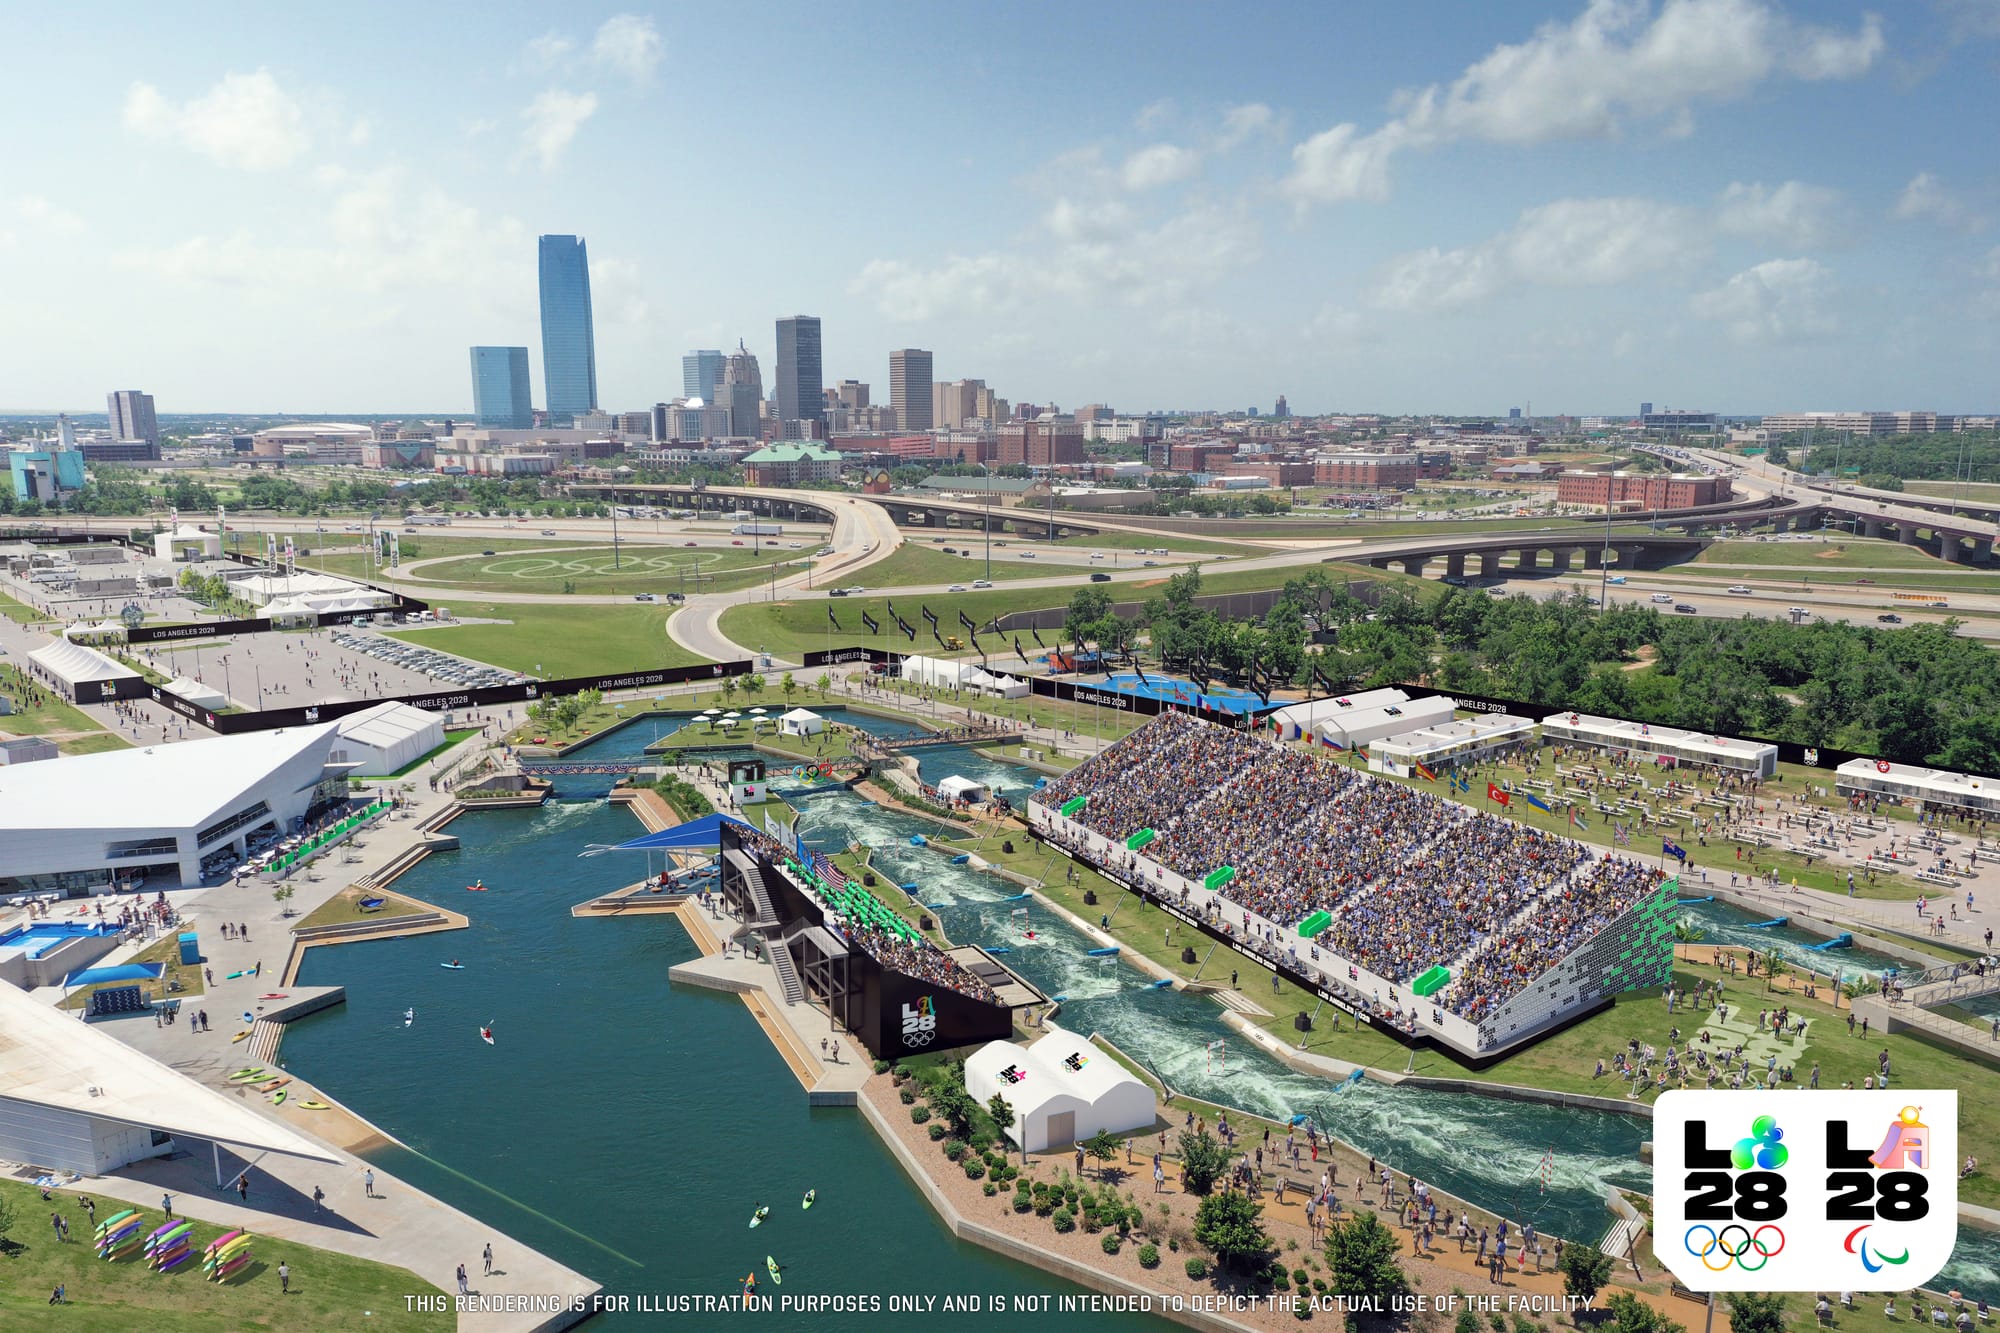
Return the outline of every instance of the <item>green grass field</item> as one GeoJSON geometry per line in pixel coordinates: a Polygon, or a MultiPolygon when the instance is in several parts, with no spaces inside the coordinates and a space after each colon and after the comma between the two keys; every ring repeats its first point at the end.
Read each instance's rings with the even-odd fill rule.
{"type": "MultiPolygon", "coordinates": [[[[90,1218],[78,1204],[83,1192],[66,1187],[52,1204],[43,1203],[35,1187],[0,1179],[0,1195],[18,1219],[9,1237],[19,1247],[2,1259],[7,1280],[0,1287],[0,1327],[59,1327],[84,1333],[127,1333],[135,1329],[169,1329],[177,1333],[317,1333],[329,1329],[451,1330],[457,1317],[447,1308],[426,1314],[409,1310],[406,1295],[443,1296],[441,1290],[406,1270],[267,1237],[256,1239],[250,1264],[221,1284],[205,1281],[196,1261],[164,1274],[152,1272],[141,1258],[107,1262],[95,1257],[90,1218]],[[70,1223],[71,1241],[58,1242],[49,1220],[50,1212],[60,1213],[70,1223]],[[282,1261],[290,1270],[290,1294],[280,1296],[276,1267],[282,1261]],[[61,1310],[49,1307],[49,1295],[60,1282],[67,1290],[61,1310]]],[[[117,1200],[91,1193],[100,1221],[126,1210],[117,1200]]],[[[194,1239],[203,1246],[229,1228],[196,1222],[194,1239]]],[[[141,1231],[151,1231],[164,1220],[157,1207],[144,1211],[141,1231]]]]}
{"type": "Polygon", "coordinates": [[[1929,571],[1842,568],[1799,570],[1739,566],[1687,564],[1673,566],[1659,573],[1731,583],[1741,581],[1754,585],[1778,585],[1786,588],[1812,586],[1864,587],[1871,583],[1882,587],[1945,592],[1957,590],[1969,593],[2000,594],[2000,573],[1985,573],[1966,568],[1947,568],[1940,562],[1932,562],[1938,567],[1929,571]]]}
{"type": "Polygon", "coordinates": [[[32,624],[47,618],[43,614],[32,607],[4,595],[0,595],[0,615],[23,625],[32,624]]]}
{"type": "Polygon", "coordinates": [[[40,686],[12,663],[0,663],[0,693],[11,695],[17,707],[15,712],[0,716],[0,730],[15,736],[30,736],[64,732],[101,733],[104,729],[92,718],[73,706],[53,698],[28,711],[17,711],[30,685],[40,686]]]}
{"type": "MultiPolygon", "coordinates": [[[[1166,548],[1173,556],[1226,554],[1233,556],[1268,554],[1271,548],[1259,546],[1254,542],[1226,542],[1179,536],[1155,536],[1148,534],[1117,531],[1106,531],[1096,536],[1078,536],[1058,539],[1053,545],[1108,550],[1133,550],[1166,548]]],[[[970,542],[976,550],[979,546],[979,537],[976,532],[968,536],[964,533],[958,534],[961,540],[970,542]]]]}
{"type": "Polygon", "coordinates": [[[576,593],[593,594],[679,591],[683,593],[729,591],[765,583],[775,563],[782,578],[802,553],[779,548],[698,547],[622,546],[617,555],[607,546],[549,547],[488,556],[476,555],[444,561],[406,572],[411,582],[430,582],[478,592],[561,592],[570,584],[576,593]]]}
{"type": "Polygon", "coordinates": [[[408,899],[389,891],[351,887],[340,891],[309,914],[292,922],[289,928],[294,931],[321,926],[412,914],[424,910],[408,899]],[[358,904],[363,900],[378,897],[385,899],[385,906],[376,912],[362,912],[358,904]]]}
{"type": "Polygon", "coordinates": [[[1829,541],[1782,541],[1732,540],[1716,542],[1701,552],[1693,564],[1767,565],[1821,567],[1836,569],[1947,570],[1950,565],[1916,548],[1890,541],[1837,537],[1829,541]]]}
{"type": "Polygon", "coordinates": [[[1911,494],[1933,498],[1945,498],[1960,497],[1968,501],[1992,503],[2000,500],[2000,483],[1984,482],[1955,483],[1948,481],[1932,481],[1917,480],[1904,482],[1904,489],[1911,494]]]}
{"type": "MultiPolygon", "coordinates": [[[[129,742],[117,734],[105,730],[85,735],[60,739],[56,742],[59,752],[64,755],[79,755],[99,753],[131,747],[129,742]]],[[[0,719],[0,728],[4,728],[7,719],[0,719]]]]}
{"type": "Polygon", "coordinates": [[[509,669],[551,678],[585,675],[646,667],[691,664],[699,660],[668,638],[664,626],[671,607],[663,603],[619,606],[465,602],[454,599],[451,608],[455,616],[508,621],[503,624],[466,624],[391,633],[396,637],[509,669]]]}
{"type": "Polygon", "coordinates": [[[885,558],[854,572],[854,579],[865,586],[876,588],[962,583],[969,585],[973,580],[991,577],[996,582],[1051,576],[1073,570],[1080,580],[1084,574],[1081,555],[1076,565],[1056,563],[1045,565],[1019,559],[1017,548],[995,549],[992,553],[992,572],[989,577],[983,549],[975,536],[968,548],[973,556],[946,555],[940,547],[915,543],[905,544],[885,558]]]}

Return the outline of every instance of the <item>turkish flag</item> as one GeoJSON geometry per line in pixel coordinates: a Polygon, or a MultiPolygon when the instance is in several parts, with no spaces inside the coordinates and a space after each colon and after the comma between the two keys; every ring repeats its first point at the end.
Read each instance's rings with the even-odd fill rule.
{"type": "Polygon", "coordinates": [[[1510,806],[1511,794],[1500,790],[1493,784],[1489,782],[1487,786],[1487,798],[1503,806],[1510,806]]]}

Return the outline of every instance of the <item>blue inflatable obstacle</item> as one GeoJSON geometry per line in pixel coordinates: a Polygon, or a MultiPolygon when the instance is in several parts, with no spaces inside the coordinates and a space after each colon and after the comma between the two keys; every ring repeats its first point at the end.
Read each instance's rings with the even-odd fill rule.
{"type": "Polygon", "coordinates": [[[1117,945],[1110,947],[1091,949],[1086,952],[1088,956],[1097,957],[1114,956],[1120,953],[1120,949],[1117,945]]]}
{"type": "Polygon", "coordinates": [[[1677,905],[1686,906],[1708,903],[1714,902],[1714,897],[1712,895],[1696,898],[1681,898],[1677,900],[1677,905]]]}
{"type": "Polygon", "coordinates": [[[998,955],[1011,953],[1011,949],[1006,946],[989,946],[984,951],[990,955],[998,955]]]}
{"type": "Polygon", "coordinates": [[[1025,892],[1018,894],[997,901],[1004,902],[1009,902],[1022,901],[1028,899],[1031,895],[1025,892]]]}
{"type": "Polygon", "coordinates": [[[1749,928],[1774,928],[1786,926],[1789,922],[1789,916],[1781,916],[1766,921],[1750,923],[1746,923],[1749,928]]]}
{"type": "Polygon", "coordinates": [[[969,854],[961,853],[950,858],[949,864],[956,865],[966,864],[970,858],[969,854]]]}
{"type": "Polygon", "coordinates": [[[1851,933],[1844,932],[1831,939],[1808,947],[1815,951],[1824,951],[1849,948],[1853,946],[1853,937],[1851,933]]]}
{"type": "Polygon", "coordinates": [[[1150,984],[1149,988],[1156,989],[1161,989],[1173,986],[1173,978],[1163,978],[1150,984]]]}
{"type": "Polygon", "coordinates": [[[927,846],[927,840],[924,835],[918,834],[914,834],[909,837],[909,845],[919,847],[927,846]]]}

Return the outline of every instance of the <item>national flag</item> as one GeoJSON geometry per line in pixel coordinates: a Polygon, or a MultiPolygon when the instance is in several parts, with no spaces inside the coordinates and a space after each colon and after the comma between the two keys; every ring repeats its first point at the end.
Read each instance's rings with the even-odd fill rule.
{"type": "Polygon", "coordinates": [[[1415,764],[1415,772],[1428,781],[1436,782],[1436,774],[1426,766],[1420,763],[1415,764]]]}
{"type": "Polygon", "coordinates": [[[1528,804],[1547,813],[1553,813],[1552,807],[1545,803],[1534,794],[1530,792],[1523,795],[1528,804]]]}
{"type": "Polygon", "coordinates": [[[830,605],[827,609],[827,615],[830,623],[833,629],[838,630],[842,628],[839,623],[832,607],[830,605]]]}
{"type": "Polygon", "coordinates": [[[1568,809],[1568,816],[1570,827],[1582,829],[1588,828],[1587,823],[1573,806],[1568,809]]]}
{"type": "Polygon", "coordinates": [[[1614,838],[1619,845],[1630,846],[1630,834],[1628,829],[1623,823],[1614,824],[1614,838]]]}
{"type": "Polygon", "coordinates": [[[1503,791],[1489,781],[1486,790],[1487,799],[1504,806],[1509,806],[1511,801],[1510,793],[1503,791]]]}
{"type": "Polygon", "coordinates": [[[848,876],[824,853],[812,852],[809,857],[809,864],[814,871],[835,890],[845,887],[849,881],[848,876]]]}
{"type": "Polygon", "coordinates": [[[1337,751],[1343,751],[1347,748],[1345,744],[1328,736],[1324,738],[1323,743],[1337,751]]]}
{"type": "Polygon", "coordinates": [[[1466,779],[1455,773],[1448,773],[1448,779],[1456,791],[1463,792],[1469,791],[1469,779],[1466,779]]]}
{"type": "Polygon", "coordinates": [[[865,609],[861,614],[862,622],[872,633],[880,635],[881,631],[881,625],[865,609]]]}
{"type": "Polygon", "coordinates": [[[1364,747],[1356,746],[1355,753],[1361,761],[1366,762],[1370,761],[1370,755],[1368,750],[1364,747]]]}
{"type": "Polygon", "coordinates": [[[1663,840],[1661,852],[1662,856],[1671,856],[1683,862],[1687,860],[1687,852],[1672,841],[1663,840]]]}

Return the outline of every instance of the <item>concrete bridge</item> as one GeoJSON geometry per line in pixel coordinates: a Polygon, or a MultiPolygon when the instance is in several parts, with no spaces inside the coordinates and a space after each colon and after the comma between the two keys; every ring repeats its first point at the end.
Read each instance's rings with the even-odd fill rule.
{"type": "Polygon", "coordinates": [[[1361,560],[1377,569],[1396,569],[1419,577],[1431,566],[1442,563],[1447,578],[1490,578],[1537,573],[1560,574],[1575,569],[1653,570],[1689,560],[1710,544],[1710,537],[1662,532],[1611,537],[1607,543],[1603,533],[1572,529],[1562,532],[1507,533],[1444,539],[1417,539],[1386,549],[1372,542],[1373,549],[1341,556],[1347,560],[1361,560]]]}

